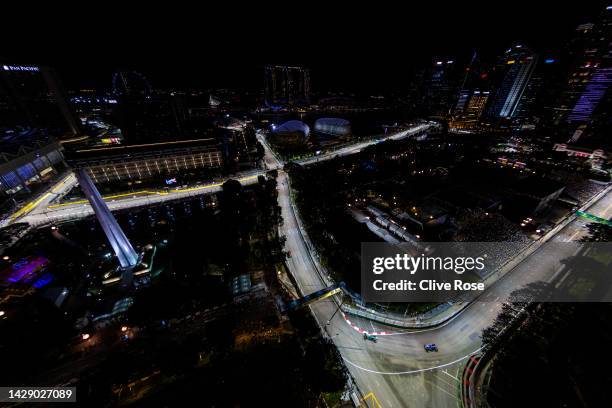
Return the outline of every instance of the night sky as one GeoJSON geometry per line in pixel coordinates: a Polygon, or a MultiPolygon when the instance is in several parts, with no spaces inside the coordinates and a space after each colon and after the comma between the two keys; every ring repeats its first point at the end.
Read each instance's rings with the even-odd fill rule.
{"type": "MultiPolygon", "coordinates": [[[[119,68],[135,69],[146,75],[154,87],[223,87],[258,89],[262,83],[261,67],[267,63],[305,64],[311,68],[314,90],[380,91],[406,88],[414,67],[425,65],[434,56],[448,56],[460,61],[468,59],[475,48],[485,55],[498,55],[516,40],[541,52],[558,49],[564,45],[577,25],[594,19],[606,3],[596,1],[567,2],[555,1],[522,1],[452,2],[427,1],[425,6],[402,2],[404,7],[373,7],[371,3],[345,2],[343,6],[319,5],[309,2],[288,2],[266,6],[237,6],[224,10],[206,10],[204,2],[199,9],[180,9],[173,3],[164,3],[168,9],[127,10],[125,6],[116,6],[103,11],[91,10],[70,18],[28,17],[30,35],[4,36],[0,52],[0,60],[11,63],[52,65],[56,68],[68,88],[109,87],[112,72],[119,68]]],[[[23,20],[9,21],[5,33],[23,31],[23,20]]]]}

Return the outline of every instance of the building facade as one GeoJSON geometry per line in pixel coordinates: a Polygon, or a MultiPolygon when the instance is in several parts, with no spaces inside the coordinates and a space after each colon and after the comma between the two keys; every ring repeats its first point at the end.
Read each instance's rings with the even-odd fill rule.
{"type": "Polygon", "coordinates": [[[167,142],[125,146],[83,148],[74,150],[68,154],[68,161],[75,169],[86,168],[89,175],[96,184],[101,184],[115,182],[170,178],[174,178],[180,175],[199,172],[204,170],[221,168],[223,164],[223,155],[220,147],[215,139],[191,140],[167,142]]]}
{"type": "Polygon", "coordinates": [[[20,192],[29,191],[31,186],[59,172],[65,168],[64,158],[61,146],[54,138],[25,135],[18,138],[20,142],[11,144],[7,143],[0,144],[0,196],[10,196],[20,192]]]}
{"type": "Polygon", "coordinates": [[[454,58],[436,58],[434,59],[428,72],[424,93],[424,103],[428,114],[436,117],[445,118],[450,112],[457,102],[457,95],[460,77],[457,65],[454,58]]]}
{"type": "Polygon", "coordinates": [[[264,68],[264,96],[266,105],[271,106],[289,106],[306,105],[310,104],[310,70],[304,67],[296,66],[269,65],[264,68]]]}
{"type": "Polygon", "coordinates": [[[481,118],[489,99],[490,91],[482,91],[477,89],[472,91],[463,91],[461,97],[465,99],[462,103],[461,111],[459,111],[450,123],[451,128],[466,130],[473,130],[478,128],[480,119],[481,118]]]}
{"type": "Polygon", "coordinates": [[[495,69],[494,89],[487,112],[487,116],[490,120],[495,121],[506,119],[511,119],[516,116],[517,108],[522,97],[528,85],[537,63],[538,56],[522,45],[518,44],[508,49],[501,58],[495,69]]]}

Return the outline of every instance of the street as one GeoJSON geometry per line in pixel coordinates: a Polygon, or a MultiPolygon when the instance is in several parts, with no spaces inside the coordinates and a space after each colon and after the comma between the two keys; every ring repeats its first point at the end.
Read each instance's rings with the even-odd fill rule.
{"type": "MultiPolygon", "coordinates": [[[[481,348],[480,333],[492,323],[510,292],[530,282],[552,280],[560,265],[559,261],[573,253],[560,253],[559,241],[577,240],[587,232],[583,218],[575,218],[504,277],[491,286],[483,298],[467,307],[462,313],[447,323],[435,328],[410,331],[396,331],[386,336],[379,336],[376,343],[365,341],[360,333],[350,326],[339,312],[326,324],[338,307],[334,300],[326,300],[309,306],[320,325],[334,341],[363,395],[373,392],[382,407],[457,407],[460,372],[466,359],[481,348]],[[428,343],[437,343],[440,352],[426,353],[422,347],[428,343]]],[[[287,263],[303,294],[307,294],[325,287],[301,233],[292,206],[287,174],[281,171],[278,178],[279,201],[284,222],[281,233],[286,236],[286,247],[291,256],[287,263]]],[[[589,212],[602,217],[610,217],[612,213],[612,192],[608,193],[588,208],[589,212]]],[[[393,329],[377,326],[369,321],[349,317],[355,324],[369,331],[388,331],[393,329]]],[[[365,401],[372,407],[377,405],[369,398],[365,401]]],[[[573,251],[574,246],[567,246],[567,251],[573,251]]]]}

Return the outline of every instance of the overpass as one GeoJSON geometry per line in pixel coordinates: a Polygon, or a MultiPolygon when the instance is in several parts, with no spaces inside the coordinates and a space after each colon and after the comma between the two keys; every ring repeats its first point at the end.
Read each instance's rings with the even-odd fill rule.
{"type": "MultiPolygon", "coordinates": [[[[258,176],[263,175],[269,170],[280,169],[285,165],[272,150],[262,134],[258,133],[257,138],[264,146],[266,153],[264,160],[266,170],[257,170],[239,173],[232,176],[209,183],[168,190],[146,190],[120,194],[103,197],[111,211],[121,210],[151,205],[213,193],[220,191],[222,184],[229,179],[237,179],[242,185],[256,184],[258,176]]],[[[16,222],[27,222],[34,226],[39,226],[79,219],[92,215],[93,211],[87,200],[78,200],[58,204],[56,199],[60,198],[77,184],[74,174],[70,173],[58,183],[39,196],[35,198],[7,219],[0,227],[16,222]]],[[[376,138],[373,138],[348,145],[336,150],[331,150],[320,155],[296,161],[296,163],[306,166],[329,160],[338,157],[357,153],[367,147],[385,140],[399,140],[426,132],[434,125],[427,123],[417,125],[405,130],[376,138]]]]}
{"type": "Polygon", "coordinates": [[[341,287],[345,285],[342,282],[338,284],[334,284],[304,296],[298,299],[291,301],[288,305],[288,310],[294,310],[311,304],[318,301],[325,299],[343,291],[341,287]]]}

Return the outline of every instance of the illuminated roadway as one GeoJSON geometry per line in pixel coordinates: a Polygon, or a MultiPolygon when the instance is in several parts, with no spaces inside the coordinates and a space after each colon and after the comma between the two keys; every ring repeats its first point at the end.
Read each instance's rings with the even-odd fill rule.
{"type": "Polygon", "coordinates": [[[75,175],[73,173],[69,173],[58,182],[52,186],[46,191],[19,209],[8,218],[0,222],[0,227],[3,227],[11,223],[19,221],[19,222],[23,222],[24,220],[20,218],[37,211],[41,211],[48,207],[52,202],[73,188],[77,183],[75,175]]]}
{"type": "MultiPolygon", "coordinates": [[[[407,331],[396,331],[386,336],[379,336],[376,343],[364,340],[362,335],[346,322],[341,313],[335,313],[338,304],[332,300],[325,300],[309,306],[318,322],[333,340],[357,384],[369,407],[455,407],[459,405],[459,380],[465,359],[481,349],[481,331],[493,322],[508,294],[527,283],[537,281],[550,281],[556,277],[561,265],[559,261],[573,254],[574,246],[565,248],[554,243],[578,240],[586,234],[585,221],[581,218],[572,217],[567,224],[558,231],[553,230],[533,253],[525,258],[505,276],[491,286],[478,302],[473,303],[452,320],[436,328],[407,331]],[[428,343],[437,343],[440,352],[425,353],[423,346],[428,343]]],[[[279,201],[282,211],[283,221],[282,232],[286,237],[286,248],[290,254],[287,264],[302,293],[307,294],[323,288],[331,282],[322,282],[321,274],[322,268],[317,268],[317,262],[310,252],[298,225],[298,220],[291,201],[287,174],[280,170],[278,180],[279,201]]],[[[612,194],[609,189],[585,209],[592,213],[606,219],[612,217],[612,194]]],[[[361,328],[372,332],[394,330],[354,317],[349,318],[361,328]]],[[[276,161],[267,148],[270,164],[276,161]]]]}
{"type": "MultiPolygon", "coordinates": [[[[183,188],[164,190],[148,190],[104,196],[105,200],[112,211],[139,207],[187,198],[220,191],[222,185],[226,180],[208,184],[183,188]]],[[[93,214],[93,210],[85,199],[74,202],[69,202],[49,205],[45,207],[41,205],[24,216],[15,220],[21,222],[27,222],[34,226],[83,218],[93,214]]],[[[263,172],[250,172],[233,176],[244,185],[256,183],[258,177],[263,172]]]]}
{"type": "Polygon", "coordinates": [[[371,146],[386,140],[400,140],[413,135],[417,133],[425,131],[431,127],[431,124],[420,124],[409,129],[387,135],[382,136],[358,143],[352,144],[324,154],[315,156],[297,161],[300,165],[308,165],[328,160],[333,158],[340,157],[357,153],[369,146],[371,146]]]}
{"type": "MultiPolygon", "coordinates": [[[[480,332],[493,321],[508,293],[529,282],[541,280],[549,281],[557,276],[561,259],[572,254],[563,252],[563,248],[551,243],[578,240],[586,234],[584,218],[574,218],[558,231],[552,231],[548,241],[489,289],[479,302],[473,303],[455,318],[440,327],[413,331],[397,331],[387,336],[379,336],[377,343],[364,340],[361,334],[347,323],[341,313],[335,313],[338,305],[331,299],[309,305],[318,322],[333,340],[363,395],[367,397],[365,403],[371,407],[385,407],[458,407],[460,370],[466,358],[481,347],[480,332]],[[439,344],[439,353],[425,353],[423,345],[431,342],[439,344]]],[[[282,232],[286,237],[286,248],[290,254],[287,265],[304,295],[326,287],[329,282],[322,282],[316,264],[298,227],[298,220],[292,204],[287,176],[279,159],[273,155],[263,136],[257,134],[266,151],[265,162],[268,169],[279,169],[278,184],[279,198],[283,219],[282,232]]],[[[194,187],[192,191],[177,191],[141,197],[122,197],[108,203],[111,209],[127,208],[216,191],[220,188],[222,181],[205,186],[194,187]]],[[[20,221],[45,223],[56,213],[70,219],[87,215],[87,204],[72,204],[52,210],[45,207],[56,197],[44,196],[40,202],[28,209],[28,214],[15,218],[20,221]]],[[[583,210],[606,219],[612,217],[612,193],[608,192],[583,210]]],[[[333,152],[304,160],[305,165],[356,152],[378,141],[368,141],[333,152]]],[[[351,317],[352,321],[364,329],[373,331],[390,330],[370,322],[351,317]]],[[[261,171],[245,176],[250,178],[241,182],[254,182],[261,171]]]]}
{"type": "MultiPolygon", "coordinates": [[[[33,226],[37,226],[83,218],[93,214],[93,210],[85,199],[72,202],[54,203],[61,195],[66,193],[76,185],[76,177],[71,173],[47,191],[22,207],[0,225],[2,227],[14,222],[26,222],[33,226]]],[[[213,182],[209,184],[164,190],[150,190],[119,194],[103,197],[111,210],[121,210],[187,198],[203,194],[218,192],[224,182],[231,178],[238,180],[244,185],[256,183],[258,175],[263,175],[266,171],[251,171],[233,175],[225,179],[213,182]]],[[[352,144],[334,151],[326,152],[318,156],[297,161],[297,163],[307,165],[358,152],[364,148],[384,140],[398,140],[428,129],[431,124],[419,124],[409,129],[383,136],[377,139],[373,139],[352,144]]],[[[273,162],[269,162],[271,156],[267,154],[265,160],[267,170],[282,168],[282,162],[276,158],[272,157],[273,162]]],[[[264,137],[258,133],[258,140],[265,144],[266,150],[270,151],[264,137]]]]}

